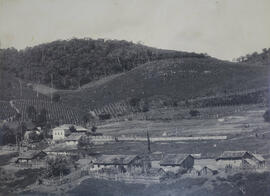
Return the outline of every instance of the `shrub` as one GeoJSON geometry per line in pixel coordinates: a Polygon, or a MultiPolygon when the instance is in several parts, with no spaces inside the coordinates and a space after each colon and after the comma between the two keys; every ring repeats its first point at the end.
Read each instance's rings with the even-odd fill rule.
{"type": "Polygon", "coordinates": [[[111,114],[106,114],[108,113],[104,114],[100,114],[99,117],[100,120],[106,120],[111,119],[111,114]]]}
{"type": "Polygon", "coordinates": [[[52,101],[57,102],[59,102],[61,97],[60,96],[59,94],[53,94],[52,101]]]}
{"type": "Polygon", "coordinates": [[[194,117],[200,115],[200,112],[197,110],[190,110],[189,115],[190,113],[190,116],[194,117]]]}
{"type": "Polygon", "coordinates": [[[266,122],[270,122],[270,110],[269,109],[264,113],[263,117],[266,122]]]}
{"type": "Polygon", "coordinates": [[[62,156],[58,156],[54,159],[49,159],[47,163],[48,163],[48,173],[49,177],[64,175],[66,175],[70,173],[72,166],[74,166],[74,165],[71,160],[66,158],[62,156]]]}

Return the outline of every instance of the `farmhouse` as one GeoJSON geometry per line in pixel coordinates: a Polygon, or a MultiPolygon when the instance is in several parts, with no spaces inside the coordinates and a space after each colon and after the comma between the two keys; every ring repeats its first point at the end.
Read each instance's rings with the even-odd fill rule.
{"type": "Polygon", "coordinates": [[[194,165],[190,172],[192,175],[201,176],[210,175],[214,175],[218,173],[218,168],[217,163],[215,159],[195,159],[194,165]]]}
{"type": "Polygon", "coordinates": [[[261,155],[257,154],[251,154],[253,155],[252,159],[244,159],[243,158],[242,163],[241,165],[242,169],[255,169],[264,168],[265,166],[265,162],[264,158],[261,155]]]}
{"type": "Polygon", "coordinates": [[[64,139],[71,134],[71,132],[70,128],[73,127],[74,127],[76,132],[84,133],[87,132],[87,129],[80,126],[69,124],[64,124],[58,127],[55,127],[53,130],[52,128],[53,140],[60,140],[64,139]]]}
{"type": "Polygon", "coordinates": [[[224,151],[222,155],[216,159],[219,166],[224,168],[224,167],[239,168],[245,169],[246,168],[261,168],[265,166],[265,162],[264,158],[260,155],[258,154],[254,154],[250,152],[246,151],[224,151]]]}
{"type": "Polygon", "coordinates": [[[29,150],[26,152],[24,152],[16,159],[15,163],[19,165],[17,166],[32,167],[41,167],[45,166],[45,158],[47,155],[47,153],[43,151],[39,151],[29,150]]]}
{"type": "Polygon", "coordinates": [[[129,172],[132,173],[138,173],[143,171],[143,164],[144,166],[143,160],[142,158],[136,155],[103,155],[94,160],[93,163],[93,169],[96,170],[101,170],[105,168],[114,168],[123,173],[129,172]]]}
{"type": "Polygon", "coordinates": [[[194,157],[190,155],[184,154],[168,154],[167,156],[166,154],[160,162],[160,167],[166,171],[171,171],[175,173],[179,172],[179,170],[188,170],[192,168],[194,164],[194,157]]]}

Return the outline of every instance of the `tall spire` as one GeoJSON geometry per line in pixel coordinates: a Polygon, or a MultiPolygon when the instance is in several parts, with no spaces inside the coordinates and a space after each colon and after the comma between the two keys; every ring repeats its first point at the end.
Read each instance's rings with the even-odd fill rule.
{"type": "Polygon", "coordinates": [[[150,139],[149,134],[147,129],[147,138],[148,148],[148,152],[151,153],[150,139]]]}

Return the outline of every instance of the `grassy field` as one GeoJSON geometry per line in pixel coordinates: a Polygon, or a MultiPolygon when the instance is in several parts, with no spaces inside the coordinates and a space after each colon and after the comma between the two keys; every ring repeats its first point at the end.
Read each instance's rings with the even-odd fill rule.
{"type": "Polygon", "coordinates": [[[268,172],[263,173],[237,174],[224,178],[214,177],[209,179],[203,178],[192,178],[180,179],[170,184],[159,184],[147,186],[140,184],[127,184],[119,182],[112,182],[104,180],[91,179],[87,179],[77,187],[71,191],[70,191],[68,195],[73,196],[82,195],[109,196],[148,196],[152,195],[161,196],[207,196],[242,196],[240,195],[251,196],[257,195],[264,196],[268,196],[270,193],[270,189],[268,185],[270,182],[270,176],[268,172]]]}
{"type": "MultiPolygon", "coordinates": [[[[249,150],[253,152],[261,153],[268,156],[270,153],[269,149],[270,145],[269,141],[270,135],[270,124],[265,122],[262,116],[265,110],[265,109],[258,106],[250,106],[245,110],[228,116],[224,116],[218,119],[189,119],[160,121],[160,120],[151,121],[147,120],[123,121],[99,126],[97,131],[106,135],[117,136],[125,135],[128,136],[146,136],[146,132],[148,129],[150,137],[163,137],[162,135],[166,133],[167,137],[174,136],[203,136],[224,135],[228,136],[228,139],[219,141],[215,140],[197,141],[165,142],[154,142],[150,145],[153,152],[174,153],[202,153],[202,155],[209,157],[217,156],[225,150],[249,150]]],[[[103,145],[97,145],[94,150],[106,154],[115,154],[116,152],[120,154],[139,154],[147,150],[147,142],[117,142],[103,145]]]]}

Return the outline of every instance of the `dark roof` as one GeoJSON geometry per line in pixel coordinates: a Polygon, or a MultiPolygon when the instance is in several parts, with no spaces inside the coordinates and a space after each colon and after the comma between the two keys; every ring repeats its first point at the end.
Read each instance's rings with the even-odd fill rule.
{"type": "Polygon", "coordinates": [[[200,169],[199,168],[203,169],[204,167],[208,168],[212,170],[218,170],[218,168],[217,163],[215,159],[195,159],[194,166],[192,166],[196,169],[200,169]]]}
{"type": "Polygon", "coordinates": [[[240,158],[245,157],[243,156],[247,153],[251,154],[249,152],[245,151],[225,151],[217,158],[220,159],[225,159],[236,158],[240,158]]]}
{"type": "Polygon", "coordinates": [[[187,154],[167,154],[169,155],[165,155],[162,160],[161,159],[160,165],[181,165],[184,160],[189,156],[191,156],[193,158],[191,155],[187,154]]]}
{"type": "Polygon", "coordinates": [[[65,152],[76,151],[78,150],[78,146],[76,145],[68,145],[65,143],[61,143],[53,145],[52,145],[45,149],[44,151],[47,152],[65,152]]]}
{"type": "Polygon", "coordinates": [[[257,160],[261,162],[265,161],[265,159],[263,158],[264,157],[259,154],[253,154],[253,155],[257,160]]]}
{"type": "Polygon", "coordinates": [[[83,135],[79,133],[73,133],[64,139],[66,140],[64,141],[79,141],[83,135]]]}
{"type": "Polygon", "coordinates": [[[128,164],[136,158],[139,156],[136,155],[103,155],[99,157],[95,160],[94,159],[94,164],[98,164],[115,165],[126,165],[128,164]]]}
{"type": "Polygon", "coordinates": [[[28,160],[33,159],[41,153],[45,155],[47,154],[43,151],[29,150],[25,152],[24,152],[20,155],[19,156],[17,159],[30,159],[28,160]]]}

